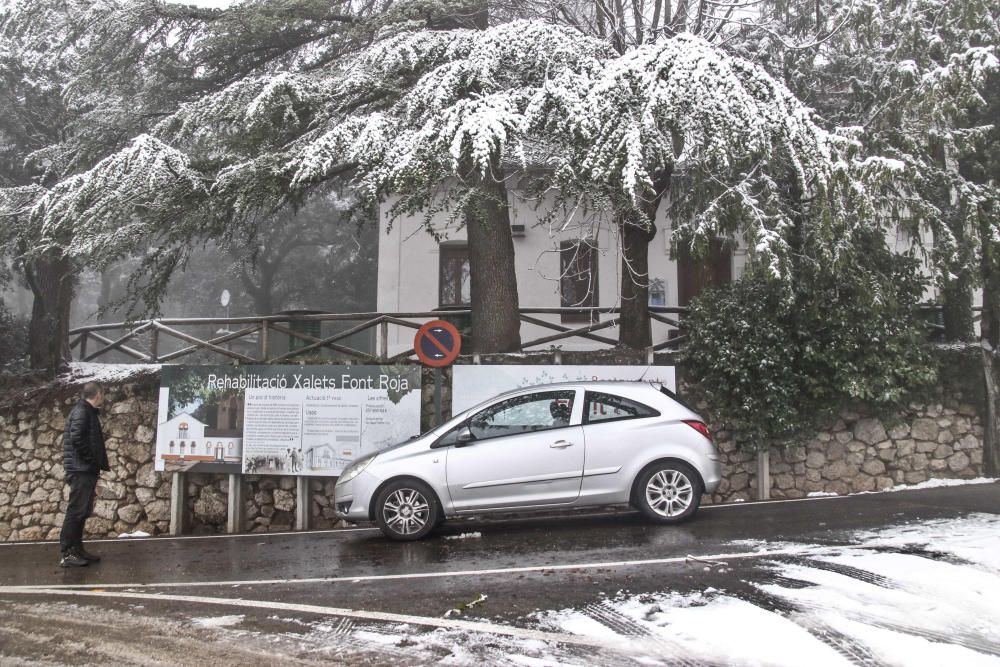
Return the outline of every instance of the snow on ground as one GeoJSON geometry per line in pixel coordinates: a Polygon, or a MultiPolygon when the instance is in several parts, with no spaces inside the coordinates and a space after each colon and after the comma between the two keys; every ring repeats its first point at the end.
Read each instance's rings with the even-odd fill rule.
{"type": "Polygon", "coordinates": [[[67,371],[60,376],[61,381],[75,383],[90,382],[111,383],[124,381],[142,375],[158,372],[161,368],[161,364],[112,364],[74,361],[70,363],[67,371]]]}
{"type": "MultiPolygon", "coordinates": [[[[858,492],[848,495],[861,495],[877,493],[887,493],[911,490],[926,489],[948,487],[965,485],[994,483],[1000,481],[1000,479],[992,478],[952,479],[945,479],[935,478],[921,483],[910,485],[898,485],[884,491],[868,491],[858,492]]],[[[810,492],[806,497],[818,497],[837,496],[838,494],[831,492],[810,492]]]]}
{"type": "Polygon", "coordinates": [[[722,579],[729,586],[682,592],[667,590],[637,595],[623,592],[579,608],[539,612],[515,624],[552,635],[552,641],[513,638],[451,629],[428,631],[406,625],[369,626],[348,631],[329,622],[312,624],[311,641],[330,646],[347,641],[389,655],[404,652],[413,663],[550,665],[573,664],[703,664],[791,666],[892,665],[911,667],[950,665],[1000,667],[1000,515],[975,514],[962,518],[916,522],[848,535],[850,546],[782,545],[802,548],[802,555],[761,558],[743,575],[722,579]],[[608,649],[559,642],[558,634],[597,640],[608,649]]]}
{"type": "Polygon", "coordinates": [[[122,533],[117,536],[121,539],[128,538],[147,538],[152,536],[148,533],[143,531],[138,530],[131,533],[122,533]]]}
{"type": "Polygon", "coordinates": [[[458,535],[446,535],[444,539],[449,540],[476,539],[483,537],[482,536],[481,532],[477,531],[473,532],[462,533],[458,535]]]}
{"type": "Polygon", "coordinates": [[[222,628],[237,625],[243,622],[245,615],[229,615],[225,616],[194,618],[190,619],[192,624],[199,627],[208,628],[222,628]]]}

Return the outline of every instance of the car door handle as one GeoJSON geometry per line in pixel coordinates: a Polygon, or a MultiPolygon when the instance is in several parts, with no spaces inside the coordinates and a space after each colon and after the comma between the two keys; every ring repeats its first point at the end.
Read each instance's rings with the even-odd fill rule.
{"type": "Polygon", "coordinates": [[[554,448],[563,449],[569,447],[573,445],[573,443],[565,440],[558,440],[550,445],[550,448],[554,448]]]}

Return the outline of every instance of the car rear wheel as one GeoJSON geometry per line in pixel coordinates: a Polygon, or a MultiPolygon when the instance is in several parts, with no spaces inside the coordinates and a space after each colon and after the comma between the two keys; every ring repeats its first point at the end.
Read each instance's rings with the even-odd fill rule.
{"type": "Polygon", "coordinates": [[[698,509],[703,491],[700,478],[696,471],[686,464],[674,461],[666,461],[648,466],[637,478],[633,496],[633,502],[646,518],[658,523],[672,524],[681,522],[691,517],[698,509]]]}
{"type": "Polygon", "coordinates": [[[404,479],[390,483],[381,491],[376,501],[375,512],[376,523],[385,536],[391,539],[401,541],[409,541],[421,539],[433,530],[438,521],[439,512],[436,498],[432,490],[425,484],[417,480],[404,479]]]}

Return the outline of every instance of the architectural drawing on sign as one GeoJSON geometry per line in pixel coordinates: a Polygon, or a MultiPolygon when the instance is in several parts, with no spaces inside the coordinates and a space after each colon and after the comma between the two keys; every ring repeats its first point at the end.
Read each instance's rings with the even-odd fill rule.
{"type": "Polygon", "coordinates": [[[312,470],[318,470],[335,468],[337,463],[336,453],[333,447],[329,445],[319,445],[305,449],[306,468],[312,470]]]}

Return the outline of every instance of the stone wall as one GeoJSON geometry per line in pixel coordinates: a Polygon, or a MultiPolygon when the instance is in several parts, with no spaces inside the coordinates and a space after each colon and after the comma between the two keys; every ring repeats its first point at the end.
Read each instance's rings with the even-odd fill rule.
{"type": "MultiPolygon", "coordinates": [[[[971,405],[934,402],[913,405],[888,419],[850,411],[802,446],[770,450],[771,496],[795,498],[816,492],[839,493],[880,490],[935,478],[969,478],[982,475],[983,429],[977,412],[971,405]]],[[[69,494],[63,481],[61,441],[65,418],[74,403],[77,387],[62,387],[59,391],[15,408],[0,409],[0,540],[57,539],[69,494]]],[[[137,531],[158,535],[168,531],[171,478],[153,470],[158,377],[152,377],[108,387],[108,406],[103,417],[112,471],[102,476],[94,515],[87,523],[87,537],[104,537],[137,531]]],[[[294,525],[296,498],[294,477],[244,476],[244,530],[259,532],[291,530],[294,525]]],[[[228,482],[227,475],[187,474],[187,503],[186,532],[217,533],[226,530],[228,482]]],[[[738,449],[731,434],[715,425],[716,439],[724,455],[724,480],[711,502],[750,500],[755,497],[757,465],[755,452],[738,449]]],[[[333,510],[334,479],[316,478],[309,481],[309,521],[314,529],[338,526],[333,510]]],[[[433,410],[430,372],[424,375],[424,426],[433,410]]],[[[550,359],[532,357],[530,363],[546,363],[550,359]]],[[[447,417],[449,396],[446,390],[443,402],[447,417]]],[[[562,359],[566,363],[584,363],[576,359],[562,359]]]]}
{"type": "MultiPolygon", "coordinates": [[[[905,411],[885,419],[845,411],[828,430],[818,432],[806,445],[769,449],[770,492],[771,498],[800,498],[812,493],[846,494],[855,492],[888,490],[898,485],[918,484],[932,478],[970,479],[983,474],[983,427],[975,409],[967,404],[944,405],[940,403],[914,404],[905,411]]],[[[755,498],[757,485],[757,464],[755,452],[737,449],[730,433],[720,430],[714,435],[724,458],[724,478],[712,502],[730,502],[755,498]]]]}
{"type": "MultiPolygon", "coordinates": [[[[0,413],[0,539],[13,540],[57,539],[68,500],[62,465],[62,435],[66,417],[76,401],[72,388],[65,388],[60,395],[34,401],[28,406],[0,413]]],[[[152,470],[153,445],[156,417],[155,380],[146,381],[108,388],[109,405],[103,420],[111,472],[102,474],[93,516],[87,522],[86,531],[89,536],[110,536],[140,530],[155,534],[168,530],[170,481],[152,470]]]]}

